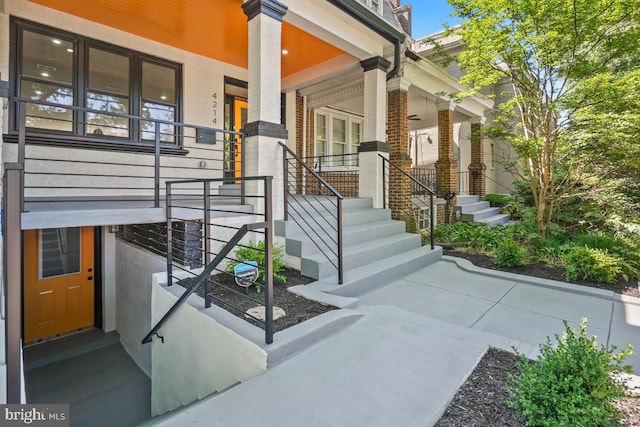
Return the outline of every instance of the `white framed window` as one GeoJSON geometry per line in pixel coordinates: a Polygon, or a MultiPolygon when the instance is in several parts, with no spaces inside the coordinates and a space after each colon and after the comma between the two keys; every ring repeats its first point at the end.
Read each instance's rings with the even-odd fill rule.
{"type": "Polygon", "coordinates": [[[327,109],[322,109],[315,112],[315,156],[320,158],[316,161],[317,166],[328,167],[346,167],[357,166],[357,157],[353,156],[346,156],[357,154],[359,145],[361,141],[362,117],[359,116],[327,109]]]}
{"type": "Polygon", "coordinates": [[[382,14],[382,0],[361,0],[361,2],[365,4],[369,8],[377,13],[382,14]]]}

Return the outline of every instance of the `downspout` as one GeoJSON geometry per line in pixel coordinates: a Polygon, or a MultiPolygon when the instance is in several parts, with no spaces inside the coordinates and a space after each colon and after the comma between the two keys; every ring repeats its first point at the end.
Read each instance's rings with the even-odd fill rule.
{"type": "Polygon", "coordinates": [[[350,15],[365,25],[373,30],[387,40],[394,44],[394,63],[393,67],[387,74],[387,81],[396,76],[400,69],[401,53],[401,44],[406,38],[405,34],[394,28],[384,21],[373,12],[361,4],[356,0],[327,0],[327,1],[350,15]]]}

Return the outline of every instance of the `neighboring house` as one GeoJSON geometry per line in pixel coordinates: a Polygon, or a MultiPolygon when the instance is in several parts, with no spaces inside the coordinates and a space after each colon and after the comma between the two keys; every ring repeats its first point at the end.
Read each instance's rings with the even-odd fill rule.
{"type": "MultiPolygon", "coordinates": [[[[504,141],[485,139],[482,151],[482,161],[486,167],[485,193],[509,193],[513,188],[513,181],[518,178],[511,171],[504,167],[504,162],[514,161],[518,157],[511,145],[504,141]]],[[[449,34],[444,30],[437,33],[423,36],[415,40],[412,47],[416,52],[441,66],[450,75],[456,79],[462,78],[463,72],[455,60],[449,61],[444,66],[445,59],[433,49],[434,39],[453,59],[465,48],[459,36],[449,34]]],[[[454,158],[457,163],[460,178],[458,182],[459,194],[469,194],[469,190],[467,178],[473,162],[470,141],[471,129],[467,123],[462,122],[454,124],[454,158]]],[[[438,158],[438,140],[433,136],[438,134],[436,126],[415,130],[412,136],[414,167],[419,168],[432,168],[438,158]]],[[[506,80],[492,87],[485,89],[484,93],[498,104],[511,92],[511,85],[506,80]]],[[[493,112],[489,110],[485,114],[485,126],[490,126],[494,117],[493,112]]]]}
{"type": "MultiPolygon", "coordinates": [[[[249,176],[273,176],[272,216],[279,220],[284,214],[282,142],[323,172],[357,171],[344,190],[352,195],[373,198],[373,207],[396,206],[395,198],[409,203],[411,195],[392,191],[385,202],[379,153],[410,172],[409,131],[438,125],[439,155],[436,166],[445,190],[454,188],[458,165],[454,155],[454,123],[462,123],[473,133],[493,103],[478,96],[453,105],[438,94],[462,89],[454,78],[433,63],[413,53],[397,22],[407,24],[406,6],[370,0],[219,1],[179,0],[152,3],[139,0],[7,0],[0,2],[0,81],[5,245],[3,251],[6,346],[7,403],[22,401],[21,346],[85,328],[118,331],[124,348],[152,380],[154,390],[174,388],[170,356],[139,342],[152,326],[152,303],[151,274],[167,268],[164,261],[115,237],[123,226],[166,222],[165,181],[185,179],[212,179],[215,194],[224,196],[223,186],[249,176]],[[153,370],[162,359],[162,376],[153,370]]],[[[239,347],[246,364],[234,371],[222,362],[211,375],[225,376],[221,389],[266,369],[263,350],[231,336],[220,326],[227,348],[239,347]]],[[[169,398],[153,407],[156,414],[177,407],[169,398]]],[[[223,217],[231,224],[244,221],[237,208],[223,217]]],[[[257,201],[247,212],[260,208],[257,201]]]]}

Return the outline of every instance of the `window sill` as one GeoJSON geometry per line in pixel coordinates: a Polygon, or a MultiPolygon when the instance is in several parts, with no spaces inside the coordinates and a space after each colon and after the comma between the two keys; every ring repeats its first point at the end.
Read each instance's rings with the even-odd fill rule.
{"type": "MultiPolygon", "coordinates": [[[[26,143],[29,144],[84,149],[144,153],[155,153],[155,148],[154,144],[135,142],[105,138],[98,138],[83,136],[40,133],[33,132],[26,134],[26,143]]],[[[168,144],[161,145],[160,153],[174,155],[187,155],[189,151],[177,146],[168,144]]],[[[18,134],[14,132],[3,134],[3,141],[6,143],[18,143],[18,134]]]]}

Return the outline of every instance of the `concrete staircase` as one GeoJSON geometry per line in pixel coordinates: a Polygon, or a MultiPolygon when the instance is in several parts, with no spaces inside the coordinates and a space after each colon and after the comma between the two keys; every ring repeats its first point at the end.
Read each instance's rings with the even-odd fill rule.
{"type": "Polygon", "coordinates": [[[480,197],[476,195],[463,196],[462,195],[457,197],[454,212],[460,212],[462,221],[469,222],[482,222],[489,225],[502,224],[506,224],[509,220],[509,216],[500,212],[500,208],[496,207],[490,207],[490,203],[486,201],[480,201],[480,197]]]}
{"type": "MultiPolygon", "coordinates": [[[[405,233],[405,222],[392,220],[390,209],[373,209],[371,199],[357,198],[345,199],[343,203],[343,246],[344,284],[338,285],[337,270],[324,253],[330,254],[326,242],[332,245],[331,239],[336,239],[337,232],[329,227],[320,227],[316,225],[335,221],[328,212],[335,211],[334,201],[328,198],[324,200],[318,199],[312,200],[300,196],[289,199],[292,206],[290,212],[296,211],[300,214],[289,214],[299,219],[299,224],[292,220],[275,222],[275,235],[284,238],[286,254],[299,259],[301,273],[318,280],[312,288],[318,291],[344,297],[351,297],[373,290],[441,258],[442,252],[441,248],[430,249],[430,246],[421,246],[421,235],[405,233]]],[[[326,301],[339,306],[345,306],[346,301],[326,301]]],[[[329,258],[337,265],[337,257],[331,254],[329,258]]]]}

